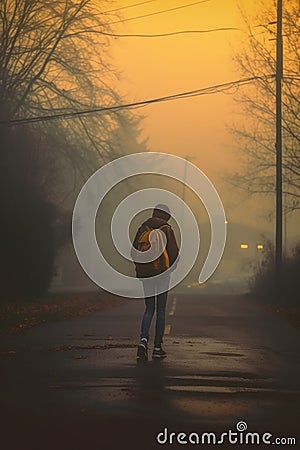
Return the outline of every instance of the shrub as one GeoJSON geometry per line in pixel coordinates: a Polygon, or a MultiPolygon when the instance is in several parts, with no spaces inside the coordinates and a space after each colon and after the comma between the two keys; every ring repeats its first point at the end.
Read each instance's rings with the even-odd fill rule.
{"type": "Polygon", "coordinates": [[[0,198],[1,210],[0,233],[0,277],[2,297],[5,301],[8,298],[34,298],[46,292],[53,276],[53,271],[55,252],[55,232],[54,228],[58,215],[58,211],[49,198],[48,187],[45,181],[47,170],[46,162],[41,158],[37,158],[36,141],[28,129],[20,128],[16,129],[1,130],[0,134],[2,146],[0,156],[0,160],[2,171],[0,181],[0,198]]]}
{"type": "Polygon", "coordinates": [[[277,288],[278,284],[276,278],[274,254],[275,254],[273,245],[270,241],[266,241],[264,244],[263,256],[259,265],[254,267],[254,272],[249,282],[250,293],[255,295],[260,300],[266,303],[273,304],[283,304],[286,306],[297,306],[300,288],[300,244],[298,244],[293,248],[291,252],[283,257],[282,265],[281,282],[280,284],[282,293],[280,302],[277,293],[277,288]]]}

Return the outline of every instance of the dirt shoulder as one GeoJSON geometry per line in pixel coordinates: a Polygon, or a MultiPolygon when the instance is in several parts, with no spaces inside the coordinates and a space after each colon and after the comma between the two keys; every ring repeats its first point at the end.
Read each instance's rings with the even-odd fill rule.
{"type": "Polygon", "coordinates": [[[87,293],[53,293],[34,301],[26,301],[22,302],[14,301],[0,302],[0,334],[13,334],[21,332],[24,330],[41,324],[64,320],[76,317],[83,316],[99,311],[105,311],[117,307],[127,301],[125,298],[115,296],[109,293],[97,292],[91,292],[87,293]]]}
{"type": "Polygon", "coordinates": [[[300,307],[289,307],[269,306],[268,309],[269,310],[274,314],[284,319],[290,323],[297,328],[300,329],[300,307]]]}

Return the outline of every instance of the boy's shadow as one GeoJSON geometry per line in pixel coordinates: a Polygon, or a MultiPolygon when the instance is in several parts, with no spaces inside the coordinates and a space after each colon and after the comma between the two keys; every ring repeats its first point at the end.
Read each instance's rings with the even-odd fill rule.
{"type": "Polygon", "coordinates": [[[166,371],[165,360],[157,358],[146,361],[137,361],[137,364],[135,368],[136,388],[135,396],[137,401],[141,401],[144,406],[152,408],[156,407],[161,408],[164,404],[164,409],[168,403],[169,405],[169,394],[166,388],[168,382],[168,378],[166,375],[166,371]]]}

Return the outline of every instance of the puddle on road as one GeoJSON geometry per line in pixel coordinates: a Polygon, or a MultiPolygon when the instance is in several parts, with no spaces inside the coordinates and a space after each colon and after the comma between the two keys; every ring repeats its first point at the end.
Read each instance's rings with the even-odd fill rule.
{"type": "Polygon", "coordinates": [[[200,419],[212,417],[217,420],[218,417],[226,418],[226,420],[230,420],[230,416],[242,417],[248,413],[251,408],[249,403],[238,401],[234,401],[231,398],[230,401],[224,400],[215,400],[211,399],[207,400],[202,400],[190,398],[188,399],[185,398],[181,399],[175,399],[173,403],[174,407],[183,413],[188,414],[196,418],[197,417],[202,418],[200,419]]]}
{"type": "Polygon", "coordinates": [[[238,353],[220,352],[199,352],[202,354],[210,356],[225,357],[241,357],[245,356],[244,354],[238,353]]]}
{"type": "Polygon", "coordinates": [[[209,385],[209,386],[202,385],[200,386],[170,386],[165,389],[179,392],[202,393],[208,393],[212,394],[217,393],[233,394],[238,393],[249,393],[270,392],[275,392],[279,393],[277,389],[275,390],[271,388],[260,387],[251,387],[229,386],[213,386],[209,385]]]}
{"type": "Polygon", "coordinates": [[[49,351],[54,351],[59,352],[77,350],[105,350],[121,348],[123,349],[126,348],[136,348],[136,344],[110,343],[104,343],[106,344],[102,344],[80,345],[65,345],[49,349],[49,351]]]}

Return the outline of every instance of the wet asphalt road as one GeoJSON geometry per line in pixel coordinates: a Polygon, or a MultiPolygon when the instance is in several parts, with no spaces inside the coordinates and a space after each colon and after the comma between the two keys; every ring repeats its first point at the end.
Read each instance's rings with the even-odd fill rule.
{"type": "MultiPolygon", "coordinates": [[[[172,432],[195,433],[236,431],[236,424],[244,420],[250,432],[271,433],[273,442],[276,437],[296,437],[300,448],[299,426],[300,422],[300,331],[265,311],[246,296],[222,296],[188,295],[169,293],[166,333],[164,345],[168,355],[167,360],[156,362],[151,360],[146,364],[136,364],[136,347],[143,308],[142,300],[125,300],[123,305],[116,309],[58,323],[43,325],[14,336],[2,336],[1,341],[1,401],[4,450],[63,449],[142,449],[196,447],[188,444],[158,444],[156,435],[167,428],[162,440],[172,432]]],[[[222,444],[221,448],[248,448],[252,446],[222,444]]],[[[203,449],[214,445],[201,445],[203,449]]]]}

